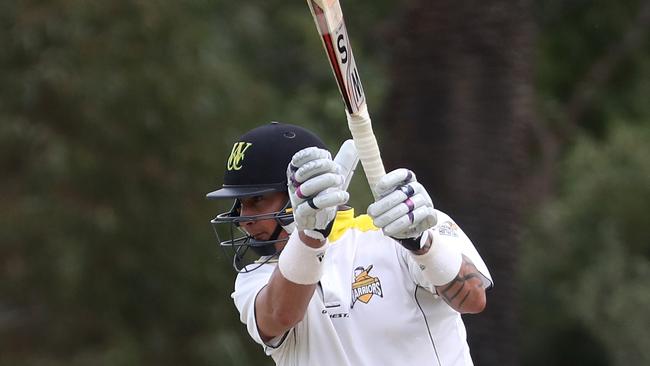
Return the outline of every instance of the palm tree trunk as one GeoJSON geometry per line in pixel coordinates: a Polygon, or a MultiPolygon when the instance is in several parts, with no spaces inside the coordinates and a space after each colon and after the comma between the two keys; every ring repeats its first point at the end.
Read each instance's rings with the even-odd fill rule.
{"type": "Polygon", "coordinates": [[[527,166],[526,135],[533,118],[533,96],[531,60],[534,28],[529,12],[531,7],[528,1],[414,0],[404,14],[390,43],[394,45],[391,67],[391,88],[379,122],[385,133],[384,159],[388,169],[400,166],[411,168],[428,188],[437,207],[453,216],[474,242],[491,271],[496,286],[488,292],[488,307],[481,315],[465,317],[472,354],[476,365],[517,365],[517,266],[519,230],[523,208],[527,198],[523,195],[526,183],[524,170],[527,166]]]}

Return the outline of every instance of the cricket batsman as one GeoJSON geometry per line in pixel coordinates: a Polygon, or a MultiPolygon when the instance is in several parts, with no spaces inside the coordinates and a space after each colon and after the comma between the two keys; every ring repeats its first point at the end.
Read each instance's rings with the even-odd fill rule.
{"type": "Polygon", "coordinates": [[[224,154],[225,173],[221,188],[207,194],[208,199],[232,200],[232,208],[212,220],[220,245],[233,250],[233,263],[238,273],[231,297],[249,334],[279,366],[349,366],[408,365],[473,366],[461,313],[480,313],[486,306],[486,289],[492,286],[492,279],[484,262],[470,240],[452,218],[435,208],[427,191],[409,169],[396,169],[382,176],[374,187],[375,201],[367,209],[367,215],[355,216],[354,209],[346,205],[350,196],[345,189],[351,173],[349,157],[339,153],[335,159],[320,138],[308,130],[294,125],[272,122],[250,130],[234,141],[231,149],[224,154]],[[255,254],[253,261],[247,261],[251,251],[255,254]]]}

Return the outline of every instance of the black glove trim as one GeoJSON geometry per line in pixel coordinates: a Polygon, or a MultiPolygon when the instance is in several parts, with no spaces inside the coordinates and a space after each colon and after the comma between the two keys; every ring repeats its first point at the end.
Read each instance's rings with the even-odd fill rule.
{"type": "Polygon", "coordinates": [[[314,231],[316,231],[320,233],[326,238],[328,237],[332,230],[335,219],[331,221],[330,221],[327,226],[323,229],[314,229],[314,231]]]}
{"type": "Polygon", "coordinates": [[[402,245],[402,246],[411,251],[417,251],[421,249],[420,245],[420,241],[422,237],[422,235],[421,235],[416,238],[395,239],[402,245]]]}

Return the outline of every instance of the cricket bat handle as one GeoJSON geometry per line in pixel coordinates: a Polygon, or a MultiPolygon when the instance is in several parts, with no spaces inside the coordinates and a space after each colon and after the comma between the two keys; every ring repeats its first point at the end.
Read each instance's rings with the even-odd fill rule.
{"type": "Polygon", "coordinates": [[[375,200],[378,196],[376,189],[376,185],[380,178],[384,176],[385,172],[378,145],[373,131],[370,117],[365,102],[356,113],[351,114],[346,110],[349,129],[350,130],[361,162],[368,182],[375,200]]]}

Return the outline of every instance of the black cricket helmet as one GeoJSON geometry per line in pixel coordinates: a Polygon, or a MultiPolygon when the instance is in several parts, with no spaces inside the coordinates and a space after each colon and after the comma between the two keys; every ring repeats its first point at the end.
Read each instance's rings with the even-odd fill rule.
{"type": "Polygon", "coordinates": [[[314,146],[325,149],[325,145],[319,137],[302,127],[275,122],[267,124],[253,129],[243,135],[234,143],[227,159],[222,188],[206,194],[208,199],[233,199],[234,203],[230,211],[219,213],[211,222],[221,248],[233,251],[233,265],[237,272],[248,272],[271,260],[278,254],[274,244],[287,239],[277,239],[282,230],[291,233],[295,225],[288,196],[282,210],[253,216],[240,216],[240,198],[259,196],[275,192],[287,192],[287,180],[286,173],[287,167],[295,153],[305,148],[314,146]],[[240,223],[259,220],[275,220],[277,224],[275,231],[268,240],[257,240],[241,229],[240,223]],[[255,261],[257,265],[249,266],[244,256],[250,247],[261,258],[255,261]]]}

